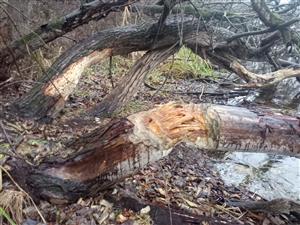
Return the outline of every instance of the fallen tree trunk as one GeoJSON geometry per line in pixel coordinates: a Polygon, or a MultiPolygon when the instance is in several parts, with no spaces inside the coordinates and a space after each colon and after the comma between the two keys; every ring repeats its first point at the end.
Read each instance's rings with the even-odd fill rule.
{"type": "MultiPolygon", "coordinates": [[[[236,40],[229,43],[225,42],[231,33],[220,29],[208,28],[194,20],[187,20],[182,23],[182,31],[178,33],[178,21],[173,21],[164,25],[159,34],[157,24],[149,24],[112,29],[101,32],[79,43],[60,56],[38,83],[23,97],[14,104],[15,108],[14,110],[19,116],[37,119],[48,117],[52,118],[56,116],[64,106],[66,101],[77,85],[84,69],[95,62],[114,55],[127,54],[135,51],[156,50],[170,47],[182,41],[184,44],[202,57],[210,60],[214,64],[220,65],[231,71],[236,72],[240,77],[246,81],[251,78],[256,78],[252,83],[251,79],[251,87],[260,87],[277,84],[280,80],[293,76],[298,76],[299,69],[291,69],[271,74],[265,79],[260,75],[252,73],[248,71],[238,63],[238,59],[248,59],[253,57],[253,50],[248,49],[240,40],[236,40]],[[214,44],[217,40],[221,43],[214,44]],[[288,74],[284,73],[286,71],[290,72],[288,74]],[[214,39],[209,38],[213,35],[214,39]]],[[[108,114],[115,110],[119,102],[118,98],[121,97],[127,100],[134,94],[138,86],[131,86],[125,87],[123,82],[106,98],[115,106],[108,106],[105,102],[97,107],[96,111],[98,111],[102,114],[108,114]],[[128,94],[128,97],[123,96],[118,96],[117,93],[128,94]]],[[[134,67],[127,75],[131,76],[136,72],[134,67]]],[[[126,81],[134,80],[127,76],[126,81]]],[[[136,84],[142,83],[137,80],[136,84]]],[[[138,79],[144,78],[140,75],[138,79]]],[[[124,100],[122,104],[127,103],[124,100]]],[[[144,65],[145,68],[149,65],[144,65]]]]}
{"type": "MultiPolygon", "coordinates": [[[[224,19],[227,16],[234,17],[238,19],[243,19],[247,16],[249,16],[249,14],[243,13],[238,13],[228,12],[225,16],[224,11],[218,10],[209,9],[197,7],[188,3],[183,5],[178,6],[174,6],[174,7],[170,13],[174,15],[178,15],[178,14],[182,13],[186,16],[191,16],[200,17],[204,19],[205,20],[215,19],[220,20],[224,19]]],[[[148,16],[154,17],[156,15],[160,15],[163,11],[164,7],[161,5],[154,4],[148,5],[136,3],[129,9],[133,12],[142,13],[148,16]]]]}
{"type": "MultiPolygon", "coordinates": [[[[84,69],[94,62],[98,62],[105,58],[115,55],[126,54],[136,51],[154,50],[156,49],[170,47],[175,44],[180,40],[180,33],[178,33],[178,22],[176,21],[168,24],[164,27],[162,32],[157,37],[157,28],[153,29],[152,24],[134,26],[112,29],[101,32],[79,43],[64,53],[51,67],[38,83],[23,97],[14,104],[15,108],[14,110],[20,116],[38,119],[45,117],[54,117],[64,106],[65,102],[74,90],[79,80],[84,69]]],[[[199,32],[204,28],[195,21],[190,20],[184,22],[183,31],[183,40],[187,39],[197,34],[199,39],[198,45],[201,46],[209,40],[209,36],[203,32],[199,32]]]]}
{"type": "Polygon", "coordinates": [[[41,26],[32,32],[13,42],[8,46],[0,51],[0,81],[3,81],[9,78],[9,67],[14,61],[19,59],[31,53],[30,51],[34,51],[57,38],[62,36],[78,27],[91,21],[92,20],[99,20],[106,17],[111,12],[119,11],[123,7],[132,3],[127,0],[121,0],[109,2],[105,2],[97,0],[89,3],[83,4],[80,8],[75,10],[69,14],[41,26]]]}
{"type": "Polygon", "coordinates": [[[265,115],[260,112],[256,113],[244,108],[203,104],[180,104],[170,103],[148,111],[137,113],[123,119],[116,120],[70,143],[67,147],[78,151],[64,159],[54,158],[44,162],[37,166],[32,166],[18,159],[12,159],[8,162],[12,169],[11,173],[22,187],[38,199],[45,199],[58,204],[76,201],[79,197],[92,196],[138,170],[150,162],[155,161],[167,155],[178,142],[186,142],[209,151],[251,151],[295,155],[299,156],[300,150],[300,133],[299,118],[275,115],[265,115]]]}

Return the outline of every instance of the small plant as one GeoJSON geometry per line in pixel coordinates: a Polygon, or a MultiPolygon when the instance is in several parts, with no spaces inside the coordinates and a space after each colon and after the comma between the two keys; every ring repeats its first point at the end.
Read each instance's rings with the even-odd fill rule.
{"type": "Polygon", "coordinates": [[[215,75],[213,69],[209,63],[208,62],[192,52],[191,50],[185,47],[182,47],[179,52],[175,55],[174,59],[169,59],[168,62],[161,67],[160,71],[171,76],[175,78],[183,78],[187,76],[192,77],[190,78],[210,77],[215,78],[215,75]]]}
{"type": "Polygon", "coordinates": [[[6,212],[1,206],[0,208],[0,216],[4,217],[11,225],[16,225],[16,224],[6,212]]]}
{"type": "Polygon", "coordinates": [[[88,77],[96,73],[98,73],[100,72],[106,75],[109,75],[109,71],[111,71],[112,75],[115,76],[121,76],[128,71],[133,64],[135,62],[128,57],[119,56],[115,56],[113,57],[112,57],[111,66],[110,64],[110,58],[108,58],[104,60],[85,69],[84,73],[85,74],[83,75],[88,77]]]}

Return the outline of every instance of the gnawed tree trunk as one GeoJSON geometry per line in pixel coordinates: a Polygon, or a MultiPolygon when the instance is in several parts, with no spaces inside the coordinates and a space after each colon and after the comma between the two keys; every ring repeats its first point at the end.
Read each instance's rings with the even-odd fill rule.
{"type": "Polygon", "coordinates": [[[210,151],[244,151],[267,152],[278,154],[300,155],[300,133],[299,118],[275,115],[265,115],[260,112],[256,113],[244,108],[204,104],[181,104],[169,103],[148,111],[137,113],[123,119],[116,120],[74,141],[66,147],[77,150],[74,154],[64,159],[54,158],[37,166],[31,166],[20,160],[10,160],[9,164],[12,169],[11,173],[22,187],[38,199],[46,199],[54,203],[64,203],[76,201],[80,197],[91,196],[133,173],[148,163],[158,160],[168,154],[177,143],[184,142],[192,144],[200,148],[210,151]]]}
{"type": "MultiPolygon", "coordinates": [[[[63,54],[51,67],[43,77],[26,95],[15,103],[15,111],[21,116],[39,119],[47,116],[54,117],[64,105],[69,96],[74,90],[79,80],[84,69],[94,62],[113,55],[127,54],[134,51],[152,50],[171,46],[177,43],[181,35],[178,31],[178,22],[176,21],[168,24],[164,27],[162,32],[158,35],[156,26],[152,26],[151,24],[118,28],[107,30],[99,33],[79,43],[63,54]]],[[[183,39],[189,38],[197,33],[200,40],[198,41],[200,47],[203,37],[203,43],[210,39],[205,33],[199,32],[203,28],[195,21],[184,21],[183,32],[183,39]]]]}
{"type": "Polygon", "coordinates": [[[99,20],[106,17],[111,12],[118,11],[126,5],[131,4],[128,0],[121,0],[109,2],[104,2],[97,0],[89,3],[83,4],[80,8],[75,10],[69,14],[48,23],[42,25],[34,31],[11,43],[7,47],[0,50],[0,81],[3,81],[9,78],[9,67],[17,60],[27,55],[48,43],[58,38],[80,26],[87,23],[92,20],[99,20]]]}
{"type": "Polygon", "coordinates": [[[114,88],[112,92],[102,100],[100,104],[95,107],[90,113],[94,116],[100,116],[111,115],[115,111],[122,108],[125,104],[129,102],[132,98],[138,91],[144,80],[147,75],[161,63],[173,54],[179,49],[179,46],[172,46],[165,49],[160,49],[147,52],[142,58],[137,61],[124,78],[119,81],[117,88],[114,88]]]}
{"type": "MultiPolygon", "coordinates": [[[[239,40],[234,40],[227,44],[228,33],[220,29],[215,29],[205,28],[204,25],[192,20],[187,20],[181,23],[182,31],[178,33],[178,25],[179,21],[173,21],[164,25],[159,35],[157,24],[150,24],[111,29],[99,33],[79,43],[63,54],[52,66],[38,83],[40,83],[34,86],[30,92],[14,104],[15,110],[20,116],[38,119],[46,117],[53,118],[64,107],[65,103],[69,96],[74,90],[79,80],[84,69],[94,62],[113,55],[126,54],[136,51],[155,50],[162,48],[168,48],[182,40],[184,44],[202,57],[208,59],[214,64],[220,65],[231,71],[236,72],[243,80],[247,74],[248,78],[251,73],[236,69],[237,68],[233,62],[238,62],[238,59],[248,59],[257,55],[253,54],[253,49],[249,49],[239,40]],[[212,34],[214,39],[209,38],[212,34]]],[[[255,86],[260,87],[279,82],[281,80],[298,74],[298,69],[291,69],[289,74],[282,73],[278,73],[280,76],[276,78],[272,77],[267,79],[262,79],[260,75],[255,75],[255,86]],[[256,81],[263,81],[262,85],[256,81]]],[[[117,93],[123,93],[122,99],[128,100],[132,96],[138,86],[133,87],[116,87],[116,89],[132,90],[132,93],[127,91],[128,97],[124,97],[125,92],[115,89],[107,99],[115,99],[111,102],[115,103],[119,102],[117,93]]],[[[100,106],[96,108],[101,110],[101,114],[109,114],[115,106],[109,107],[104,103],[100,106]],[[109,112],[104,112],[106,108],[109,112]]],[[[135,68],[134,67],[128,75],[134,74],[135,68]]],[[[135,85],[141,82],[136,80],[135,85]]],[[[139,80],[143,77],[139,75],[139,80]]],[[[127,101],[123,101],[123,104],[127,101]]]]}

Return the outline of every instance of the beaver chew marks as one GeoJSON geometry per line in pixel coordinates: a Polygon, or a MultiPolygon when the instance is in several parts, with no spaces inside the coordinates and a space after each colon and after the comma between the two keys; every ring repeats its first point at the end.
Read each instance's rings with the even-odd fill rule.
{"type": "Polygon", "coordinates": [[[207,137],[208,131],[206,120],[203,113],[200,108],[195,105],[191,104],[190,105],[184,104],[180,104],[170,103],[159,107],[152,111],[145,118],[145,123],[153,133],[162,138],[167,139],[171,142],[189,141],[194,142],[196,141],[198,137],[207,137]]]}

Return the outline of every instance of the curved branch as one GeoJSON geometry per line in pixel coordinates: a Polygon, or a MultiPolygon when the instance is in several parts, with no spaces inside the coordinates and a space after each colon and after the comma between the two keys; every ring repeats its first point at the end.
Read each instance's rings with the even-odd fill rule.
{"type": "Polygon", "coordinates": [[[299,77],[300,75],[300,68],[287,68],[264,74],[258,74],[251,72],[248,70],[242,65],[236,61],[233,61],[230,65],[231,69],[238,75],[248,81],[248,83],[244,84],[235,85],[236,87],[243,88],[261,88],[266,87],[273,86],[277,84],[281,81],[287,78],[294,77],[299,77]]]}
{"type": "Polygon", "coordinates": [[[7,67],[14,62],[15,59],[19,59],[25,56],[28,52],[28,50],[33,51],[56,39],[73,30],[79,26],[87,23],[92,20],[99,20],[106,17],[109,13],[120,10],[120,8],[133,3],[128,0],[119,0],[115,1],[105,2],[98,0],[94,1],[86,4],[84,4],[81,8],[77,9],[69,14],[62,17],[56,20],[50,21],[49,23],[41,25],[41,26],[32,32],[15,41],[10,44],[7,48],[1,49],[0,54],[0,81],[7,79],[7,67]],[[11,57],[10,50],[14,51],[14,57],[15,58],[11,57]]]}

